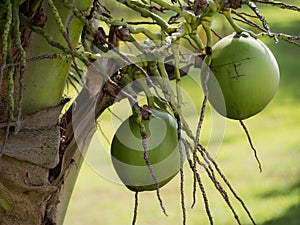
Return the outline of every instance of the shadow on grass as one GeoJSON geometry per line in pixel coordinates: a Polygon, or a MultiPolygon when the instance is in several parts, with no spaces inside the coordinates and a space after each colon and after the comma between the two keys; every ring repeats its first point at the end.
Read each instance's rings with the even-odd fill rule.
{"type": "Polygon", "coordinates": [[[279,217],[266,222],[261,225],[299,225],[300,223],[300,204],[298,204],[296,205],[291,207],[279,217]]]}
{"type": "Polygon", "coordinates": [[[287,188],[276,191],[269,192],[262,196],[262,198],[267,198],[279,196],[287,195],[291,193],[296,193],[298,200],[298,202],[290,207],[286,210],[276,217],[270,220],[263,223],[262,225],[299,225],[300,223],[300,181],[299,181],[295,183],[287,187],[287,188]]]}

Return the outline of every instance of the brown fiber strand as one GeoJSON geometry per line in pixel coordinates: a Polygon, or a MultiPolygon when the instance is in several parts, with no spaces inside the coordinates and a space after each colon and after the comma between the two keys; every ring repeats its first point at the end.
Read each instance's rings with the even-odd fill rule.
{"type": "Polygon", "coordinates": [[[257,150],[255,149],[252,141],[251,138],[250,134],[246,126],[242,120],[239,121],[247,136],[249,144],[250,144],[252,150],[253,150],[255,158],[258,164],[260,172],[262,172],[262,166],[257,154],[257,150]]]}
{"type": "MultiPolygon", "coordinates": [[[[206,213],[210,222],[210,225],[213,225],[213,218],[210,210],[209,203],[204,186],[201,179],[200,175],[198,172],[194,162],[190,159],[189,150],[190,149],[192,149],[191,145],[187,141],[183,139],[183,142],[185,146],[187,158],[191,169],[192,169],[194,176],[194,186],[195,184],[193,191],[193,200],[192,207],[195,205],[196,201],[196,184],[198,183],[203,199],[205,207],[206,213]]],[[[197,157],[196,155],[193,157],[195,161],[197,157]]]]}
{"type": "Polygon", "coordinates": [[[147,140],[147,134],[143,132],[141,132],[142,139],[142,143],[144,150],[144,159],[146,163],[150,173],[155,183],[156,188],[156,192],[159,203],[162,210],[164,214],[165,215],[167,216],[166,210],[163,203],[160,193],[160,189],[158,181],[156,176],[152,165],[149,159],[147,143],[146,138],[147,140]]]}
{"type": "MultiPolygon", "coordinates": [[[[215,186],[232,212],[234,217],[238,224],[241,224],[241,222],[236,212],[229,199],[229,197],[227,193],[223,188],[217,179],[216,179],[213,168],[212,168],[209,163],[208,167],[197,158],[198,164],[204,168],[208,175],[211,180],[215,186]]],[[[202,152],[201,154],[203,154],[202,152]]]]}
{"type": "Polygon", "coordinates": [[[230,190],[231,192],[234,196],[240,203],[246,212],[251,221],[253,225],[256,225],[256,223],[253,218],[249,210],[243,200],[238,196],[236,192],[231,185],[215,161],[206,150],[203,146],[200,146],[201,150],[202,148],[201,152],[205,152],[200,154],[205,154],[206,158],[205,156],[206,160],[208,160],[213,164],[215,168],[218,173],[230,190]]]}
{"type": "Polygon", "coordinates": [[[140,192],[136,191],[135,193],[134,206],[134,212],[133,216],[132,225],[135,225],[137,219],[138,211],[138,193],[140,192]]]}
{"type": "Polygon", "coordinates": [[[181,121],[180,116],[176,116],[177,123],[178,129],[177,127],[178,143],[178,147],[180,155],[180,189],[181,201],[181,205],[183,218],[183,225],[187,224],[186,223],[186,211],[185,202],[184,185],[184,173],[183,169],[184,161],[184,156],[182,147],[181,142],[182,142],[181,133],[181,121]]]}

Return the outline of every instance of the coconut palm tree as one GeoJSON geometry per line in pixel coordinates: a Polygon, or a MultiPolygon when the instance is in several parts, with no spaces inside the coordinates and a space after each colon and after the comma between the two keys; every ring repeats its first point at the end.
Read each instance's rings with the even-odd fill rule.
{"type": "MultiPolygon", "coordinates": [[[[160,108],[166,108],[178,121],[178,138],[189,151],[192,156],[187,156],[191,169],[194,173],[202,194],[207,199],[195,165],[200,162],[215,183],[217,189],[223,196],[230,208],[228,197],[214,176],[214,172],[221,173],[218,166],[199,142],[199,137],[189,130],[181,114],[181,97],[180,91],[174,94],[166,93],[154,97],[148,95],[151,85],[159,85],[168,91],[168,84],[160,83],[160,79],[174,80],[179,87],[181,78],[192,67],[199,67],[198,63],[182,65],[178,48],[183,40],[188,40],[184,46],[197,50],[193,60],[200,61],[205,58],[208,66],[211,59],[211,51],[214,40],[211,25],[214,14],[222,14],[237,33],[246,32],[245,28],[240,27],[232,17],[233,13],[245,24],[253,27],[260,32],[248,31],[252,36],[258,38],[267,36],[275,41],[286,41],[297,44],[299,37],[272,33],[264,18],[259,12],[256,3],[281,7],[299,11],[298,7],[271,1],[200,0],[190,1],[177,0],[167,1],[160,0],[144,1],[122,0],[111,1],[87,0],[1,0],[0,5],[0,69],[0,223],[4,225],[19,224],[25,225],[40,224],[62,224],[69,200],[86,151],[97,126],[96,121],[105,109],[124,98],[128,98],[132,106],[141,109],[134,93],[144,92],[147,96],[148,102],[160,108]],[[138,62],[122,49],[123,43],[132,43],[139,52],[139,57],[147,51],[149,58],[141,58],[138,62]],[[139,84],[131,89],[124,88],[129,83],[141,77],[145,78],[159,76],[154,84],[150,81],[139,84]],[[117,3],[129,11],[122,13],[123,19],[110,11],[111,5],[117,3]],[[248,6],[259,20],[251,21],[252,17],[247,14],[241,14],[234,10],[243,6],[248,6]],[[65,91],[67,85],[78,91],[72,98],[66,97],[65,91]],[[182,139],[180,132],[185,132],[190,139],[182,139]],[[144,36],[144,42],[137,41],[138,36],[144,36]],[[133,19],[128,12],[135,14],[139,19],[133,19]],[[98,61],[104,59],[105,66],[98,61]],[[199,37],[200,29],[204,36],[199,37]],[[152,26],[159,32],[153,31],[152,26]],[[165,64],[169,60],[171,65],[165,64]]],[[[202,116],[197,127],[200,131],[207,99],[205,94],[201,110],[202,116]]],[[[205,201],[207,214],[212,224],[208,202],[205,201]]],[[[240,200],[251,220],[255,223],[245,204],[240,200]]],[[[159,199],[159,185],[156,186],[159,199]]]]}

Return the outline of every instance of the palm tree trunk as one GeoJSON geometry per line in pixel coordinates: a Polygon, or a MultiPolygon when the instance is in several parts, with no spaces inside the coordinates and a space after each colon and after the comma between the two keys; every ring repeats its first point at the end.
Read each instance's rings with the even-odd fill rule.
{"type": "MultiPolygon", "coordinates": [[[[63,106],[60,102],[71,62],[70,58],[64,60],[60,59],[42,60],[28,63],[25,70],[22,108],[23,118],[19,121],[9,118],[7,97],[9,93],[7,80],[8,66],[2,70],[2,81],[0,87],[0,146],[5,143],[0,160],[0,225],[13,225],[62,224],[72,190],[82,162],[82,153],[88,146],[95,129],[95,117],[82,127],[83,135],[75,140],[72,125],[72,110],[68,110],[61,125],[58,121],[63,106]],[[14,132],[18,123],[18,132],[14,132]],[[78,144],[82,150],[78,152],[78,144]],[[68,129],[68,133],[61,131],[68,129]]],[[[47,21],[43,30],[55,38],[54,39],[68,48],[68,44],[58,28],[54,17],[46,1],[35,0],[37,1],[15,1],[23,4],[20,8],[21,13],[33,21],[34,15],[46,16],[47,21]],[[30,4],[38,4],[34,14],[27,15],[32,8],[30,4]]],[[[39,35],[24,27],[20,27],[22,34],[23,45],[29,58],[47,54],[62,53],[62,51],[50,45],[39,35]]],[[[65,26],[69,28],[69,36],[73,49],[77,44],[83,25],[80,21],[72,16],[72,10],[66,7],[59,1],[53,1],[65,26]]],[[[18,67],[16,66],[14,77],[14,102],[18,103],[20,91],[18,67]]],[[[80,10],[86,10],[92,5],[92,0],[78,1],[73,0],[74,5],[80,10]]],[[[12,38],[12,44],[9,53],[12,57],[12,62],[18,62],[19,55],[12,38]]],[[[0,23],[5,22],[6,11],[0,10],[0,23]]],[[[4,57],[1,52],[0,64],[3,65],[4,57]]],[[[86,113],[76,115],[87,119],[86,113]]],[[[85,89],[80,96],[87,94],[85,89]]],[[[4,45],[1,40],[0,47],[4,45]]],[[[3,8],[7,6],[3,3],[3,8]]]]}

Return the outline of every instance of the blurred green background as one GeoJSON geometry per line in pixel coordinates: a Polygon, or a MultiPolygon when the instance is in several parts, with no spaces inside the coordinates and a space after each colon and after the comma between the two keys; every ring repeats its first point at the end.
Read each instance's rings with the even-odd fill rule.
{"type": "MultiPolygon", "coordinates": [[[[236,191],[246,204],[258,224],[267,225],[300,225],[300,219],[300,87],[300,48],[282,41],[276,45],[272,39],[265,39],[264,42],[270,47],[278,61],[281,73],[281,81],[279,90],[275,98],[265,110],[256,116],[245,121],[263,166],[263,172],[259,173],[258,167],[244,132],[237,121],[226,120],[226,127],[220,148],[215,157],[222,170],[236,191]]],[[[87,159],[82,168],[66,216],[64,225],[88,225],[131,224],[134,202],[134,194],[121,184],[113,181],[115,175],[108,161],[109,144],[99,131],[90,147],[87,159]],[[99,139],[103,146],[99,146],[99,139]],[[100,148],[107,149],[99,151],[100,148]]],[[[139,211],[137,225],[173,225],[182,224],[182,217],[179,188],[179,175],[161,190],[162,197],[168,213],[167,218],[162,213],[157,200],[155,192],[147,192],[139,194],[139,211]]],[[[269,7],[261,10],[273,31],[278,32],[300,35],[300,13],[269,7]]],[[[201,172],[202,177],[207,192],[211,211],[216,225],[230,225],[236,223],[231,212],[204,172],[201,172]]],[[[192,177],[186,164],[185,183],[185,189],[188,225],[209,225],[206,214],[200,190],[197,195],[197,204],[193,209],[189,208],[192,202],[192,177]]],[[[99,120],[100,126],[109,141],[111,140],[113,133],[110,113],[106,112],[99,120]]],[[[243,224],[250,225],[251,222],[237,201],[231,198],[239,216],[243,224]]],[[[219,33],[228,34],[233,31],[218,18],[214,27],[219,33]]],[[[202,97],[198,89],[188,93],[200,107],[202,97]]],[[[193,82],[189,79],[183,79],[183,85],[189,90],[193,90],[193,82]]],[[[299,5],[299,1],[288,1],[291,3],[299,5]]],[[[206,126],[209,131],[210,122],[206,126]]],[[[210,121],[211,114],[206,119],[210,121]]]]}

